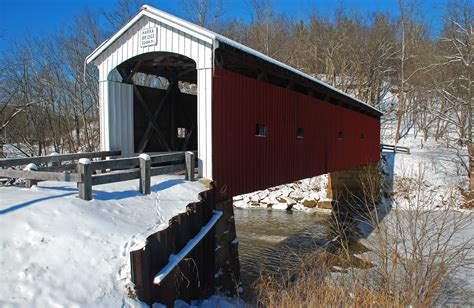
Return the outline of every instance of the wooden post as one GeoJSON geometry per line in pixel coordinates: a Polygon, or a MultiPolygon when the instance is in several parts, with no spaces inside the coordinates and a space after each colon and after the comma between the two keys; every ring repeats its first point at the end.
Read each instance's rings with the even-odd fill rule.
{"type": "Polygon", "coordinates": [[[78,182],[79,193],[79,197],[84,200],[92,200],[92,173],[91,162],[90,160],[85,158],[80,158],[82,159],[79,159],[77,167],[78,167],[78,172],[82,174],[82,182],[78,182]]]}
{"type": "MultiPolygon", "coordinates": [[[[25,186],[26,188],[30,188],[34,185],[37,185],[38,181],[36,180],[25,179],[25,186]]],[[[38,171],[38,167],[33,163],[31,163],[27,165],[23,170],[30,171],[38,171]]]]}
{"type": "Polygon", "coordinates": [[[139,155],[140,163],[140,178],[139,182],[140,192],[145,195],[150,194],[151,190],[151,159],[149,155],[144,153],[143,153],[139,155]]]}
{"type": "Polygon", "coordinates": [[[195,160],[195,155],[193,152],[189,151],[185,152],[185,179],[189,181],[193,181],[194,180],[195,160]]]}
{"type": "MultiPolygon", "coordinates": [[[[61,165],[61,161],[57,160],[59,161],[54,161],[54,159],[51,163],[51,166],[59,166],[61,165]]],[[[58,156],[59,154],[55,152],[53,152],[49,155],[52,156],[58,156]]]]}

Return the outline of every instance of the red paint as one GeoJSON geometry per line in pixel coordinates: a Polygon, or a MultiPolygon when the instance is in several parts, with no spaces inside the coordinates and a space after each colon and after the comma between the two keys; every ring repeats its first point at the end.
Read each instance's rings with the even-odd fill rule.
{"type": "Polygon", "coordinates": [[[334,171],[347,169],[368,163],[379,161],[380,133],[380,123],[378,119],[289,90],[258,81],[233,72],[215,69],[213,77],[213,97],[212,101],[213,127],[213,178],[223,193],[222,198],[250,192],[334,171]],[[267,137],[255,137],[255,125],[262,122],[267,128],[267,137]],[[295,134],[298,127],[304,128],[304,138],[299,140],[295,134]],[[338,131],[343,131],[343,140],[338,140],[338,131]]]}

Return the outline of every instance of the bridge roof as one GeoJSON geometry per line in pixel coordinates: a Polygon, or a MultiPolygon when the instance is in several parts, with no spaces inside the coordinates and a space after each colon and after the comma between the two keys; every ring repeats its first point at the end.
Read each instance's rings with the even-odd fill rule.
{"type": "Polygon", "coordinates": [[[118,39],[141,18],[145,16],[155,19],[163,20],[173,26],[182,31],[213,45],[215,49],[219,47],[219,43],[226,44],[243,52],[249,54],[299,76],[325,88],[329,92],[349,99],[357,105],[364,107],[376,115],[380,117],[383,113],[379,110],[356,98],[322,81],[300,71],[251,48],[210,30],[199,26],[195,24],[160,10],[148,5],[144,5],[136,15],[126,24],[110,38],[105,41],[92,52],[86,59],[87,63],[94,61],[100,55],[111,45],[118,39]]]}

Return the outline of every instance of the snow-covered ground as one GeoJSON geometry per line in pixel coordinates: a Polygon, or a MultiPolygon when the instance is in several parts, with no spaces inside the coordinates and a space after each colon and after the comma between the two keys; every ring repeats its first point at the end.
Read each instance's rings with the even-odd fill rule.
{"type": "Polygon", "coordinates": [[[0,187],[0,307],[103,307],[140,306],[142,303],[128,296],[131,289],[130,275],[129,252],[143,246],[147,236],[166,227],[171,217],[185,210],[186,205],[198,200],[198,193],[205,190],[206,186],[200,182],[185,182],[182,176],[166,175],[152,178],[152,194],[144,196],[138,193],[138,180],[97,186],[93,187],[94,201],[79,200],[77,188],[70,183],[42,182],[30,189],[18,187],[0,187]]]}

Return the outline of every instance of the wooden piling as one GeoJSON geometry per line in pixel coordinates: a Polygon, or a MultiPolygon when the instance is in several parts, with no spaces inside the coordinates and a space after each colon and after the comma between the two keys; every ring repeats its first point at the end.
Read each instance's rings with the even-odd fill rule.
{"type": "Polygon", "coordinates": [[[195,160],[195,155],[193,152],[189,151],[188,150],[185,154],[185,179],[189,181],[193,181],[194,180],[195,160]]]}
{"type": "Polygon", "coordinates": [[[151,159],[149,155],[147,154],[142,154],[139,156],[140,164],[140,177],[139,182],[140,192],[145,195],[150,194],[151,190],[151,159]]]}
{"type": "Polygon", "coordinates": [[[91,163],[89,159],[80,159],[77,166],[78,168],[78,172],[82,174],[82,182],[78,182],[79,193],[79,197],[84,200],[92,200],[92,172],[91,163]]]}

